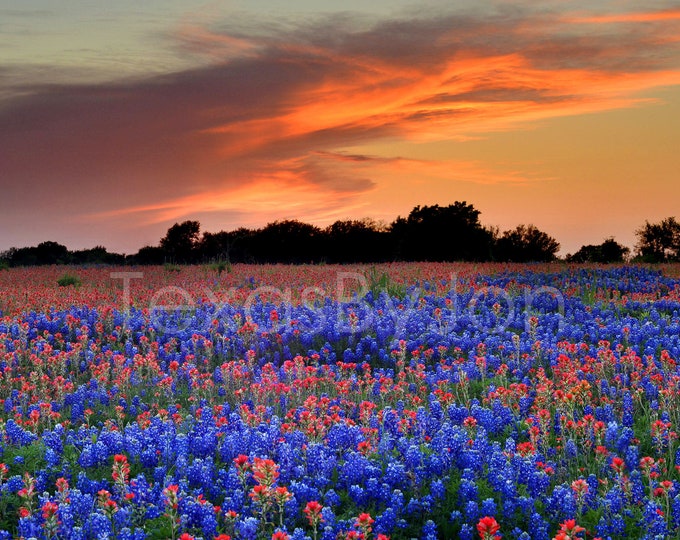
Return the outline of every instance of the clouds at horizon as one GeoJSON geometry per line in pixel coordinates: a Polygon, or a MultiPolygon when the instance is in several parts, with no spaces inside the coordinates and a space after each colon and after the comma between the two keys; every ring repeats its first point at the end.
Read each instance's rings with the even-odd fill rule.
{"type": "Polygon", "coordinates": [[[428,17],[378,19],[333,13],[304,20],[215,22],[202,26],[179,24],[172,35],[176,51],[201,65],[159,74],[126,76],[97,82],[64,81],[62,77],[37,83],[18,66],[0,66],[0,163],[2,190],[0,244],[21,245],[15,219],[35,211],[47,213],[58,226],[35,231],[36,240],[45,240],[53,229],[72,235],[85,225],[93,232],[116,227],[162,231],[175,221],[205,214],[241,221],[224,229],[293,217],[321,224],[353,215],[372,215],[374,208],[367,195],[397,184],[391,179],[424,176],[454,183],[517,184],[541,181],[538,173],[529,169],[506,169],[474,159],[420,159],[400,154],[375,154],[370,145],[392,141],[416,144],[479,139],[497,132],[528,129],[549,119],[651,104],[650,90],[680,84],[680,8],[612,14],[565,13],[500,6],[494,12],[439,12],[428,17]]]}

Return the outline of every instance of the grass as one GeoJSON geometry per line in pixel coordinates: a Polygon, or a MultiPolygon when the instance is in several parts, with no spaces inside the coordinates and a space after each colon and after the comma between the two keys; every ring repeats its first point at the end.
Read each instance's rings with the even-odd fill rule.
{"type": "Polygon", "coordinates": [[[383,290],[388,296],[401,299],[405,298],[407,291],[407,287],[403,284],[397,283],[385,272],[380,272],[375,266],[371,266],[364,274],[367,280],[368,289],[372,292],[374,298],[378,297],[383,290]]]}
{"type": "Polygon", "coordinates": [[[77,276],[70,274],[66,273],[60,277],[57,281],[58,286],[62,287],[75,286],[79,286],[83,283],[77,276]]]}
{"type": "Polygon", "coordinates": [[[219,261],[214,263],[210,264],[209,268],[212,270],[217,272],[219,277],[225,270],[229,275],[233,271],[231,263],[228,261],[219,261]]]}

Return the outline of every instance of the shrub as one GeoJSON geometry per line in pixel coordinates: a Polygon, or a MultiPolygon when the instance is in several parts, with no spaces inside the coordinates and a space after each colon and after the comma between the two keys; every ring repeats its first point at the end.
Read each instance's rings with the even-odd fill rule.
{"type": "Polygon", "coordinates": [[[220,276],[226,269],[227,273],[232,273],[232,264],[228,261],[219,261],[210,265],[210,269],[217,272],[220,276]]]}
{"type": "Polygon", "coordinates": [[[57,280],[57,284],[61,287],[72,286],[78,286],[82,284],[81,280],[77,276],[66,273],[57,280]]]}
{"type": "Polygon", "coordinates": [[[407,288],[404,284],[397,283],[385,272],[379,272],[375,267],[371,267],[365,274],[367,281],[368,288],[372,293],[374,298],[378,297],[383,290],[389,297],[395,297],[402,299],[406,296],[407,288]]]}

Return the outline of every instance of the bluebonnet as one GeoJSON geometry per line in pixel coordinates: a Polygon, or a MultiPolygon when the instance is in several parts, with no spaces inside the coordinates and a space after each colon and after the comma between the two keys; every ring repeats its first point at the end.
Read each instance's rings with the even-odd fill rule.
{"type": "Polygon", "coordinates": [[[657,537],[666,538],[669,533],[665,518],[658,512],[662,512],[662,511],[658,504],[652,501],[648,501],[643,510],[643,520],[640,524],[641,529],[645,531],[645,538],[653,539],[657,537]]]}
{"type": "Polygon", "coordinates": [[[471,525],[467,524],[463,524],[459,533],[459,539],[462,540],[473,540],[474,536],[474,531],[471,525]]]}
{"type": "Polygon", "coordinates": [[[380,533],[388,535],[396,528],[397,524],[397,515],[395,511],[390,507],[388,507],[379,515],[375,518],[374,529],[375,533],[380,533]]]}
{"type": "MultiPolygon", "coordinates": [[[[293,493],[295,493],[295,497],[303,504],[309,501],[321,499],[321,492],[316,487],[310,486],[305,482],[295,480],[290,482],[290,488],[293,493]]],[[[333,494],[331,494],[331,499],[333,498],[333,494]]]]}
{"type": "Polygon", "coordinates": [[[365,490],[359,485],[354,484],[349,487],[348,493],[350,497],[358,506],[365,506],[368,500],[368,496],[365,490]]]}
{"type": "Polygon", "coordinates": [[[252,517],[247,518],[239,521],[236,527],[239,534],[242,537],[249,540],[254,540],[257,535],[258,520],[252,517]]]}
{"type": "Polygon", "coordinates": [[[496,502],[491,498],[487,498],[482,501],[481,510],[482,515],[490,516],[494,517],[497,513],[496,502]]]}
{"type": "Polygon", "coordinates": [[[337,506],[340,504],[341,500],[340,496],[332,488],[324,494],[323,498],[325,505],[330,506],[337,506]]]}
{"type": "Polygon", "coordinates": [[[532,497],[537,498],[547,493],[549,487],[551,483],[551,478],[545,471],[533,471],[528,478],[527,486],[529,493],[532,497]]]}
{"type": "Polygon", "coordinates": [[[529,524],[529,528],[532,532],[532,538],[536,540],[548,540],[550,537],[548,533],[548,524],[543,518],[543,517],[536,512],[532,512],[530,517],[529,524]]]}
{"type": "Polygon", "coordinates": [[[94,538],[111,536],[112,532],[112,528],[111,523],[107,517],[99,513],[91,513],[84,525],[84,532],[94,538]]]}
{"type": "Polygon", "coordinates": [[[465,517],[468,522],[473,522],[477,520],[480,516],[479,507],[478,502],[471,500],[464,503],[464,513],[465,517]]]}
{"type": "Polygon", "coordinates": [[[22,477],[18,475],[15,475],[10,477],[5,481],[4,488],[11,493],[15,493],[23,488],[24,483],[22,477]]]}
{"type": "Polygon", "coordinates": [[[570,438],[571,439],[568,439],[565,445],[565,453],[567,457],[571,459],[575,459],[577,457],[578,453],[578,449],[576,444],[574,440],[570,438]]]}
{"type": "Polygon", "coordinates": [[[460,482],[458,493],[459,499],[462,504],[468,501],[476,501],[478,497],[478,487],[471,470],[467,468],[463,473],[464,475],[460,482]]]}
{"type": "Polygon", "coordinates": [[[41,526],[36,518],[30,517],[27,517],[19,519],[18,528],[19,535],[24,538],[37,538],[40,536],[41,526]]]}
{"type": "Polygon", "coordinates": [[[25,430],[12,419],[10,418],[5,424],[4,429],[5,435],[8,439],[9,443],[18,446],[26,446],[37,440],[37,436],[32,432],[25,430]]]}
{"type": "Polygon", "coordinates": [[[427,520],[422,530],[421,535],[421,540],[437,540],[438,536],[437,532],[437,528],[435,524],[432,520],[427,520]]]}
{"type": "Polygon", "coordinates": [[[607,506],[608,510],[615,514],[620,514],[623,510],[625,502],[624,499],[624,494],[619,486],[613,486],[605,495],[605,501],[604,501],[607,506]]]}
{"type": "Polygon", "coordinates": [[[617,440],[615,444],[614,448],[619,454],[623,454],[631,443],[635,436],[634,431],[629,427],[623,427],[617,440]]]}
{"type": "Polygon", "coordinates": [[[300,528],[296,528],[293,532],[293,534],[289,536],[291,540],[310,540],[310,537],[305,535],[304,530],[300,528]]]}
{"type": "Polygon", "coordinates": [[[443,499],[446,494],[446,489],[442,479],[437,478],[431,482],[430,487],[430,492],[434,499],[443,499]]]}
{"type": "Polygon", "coordinates": [[[629,391],[625,391],[622,397],[622,403],[623,411],[622,424],[627,427],[632,427],[634,422],[633,413],[634,413],[633,400],[631,395],[629,391]]]}

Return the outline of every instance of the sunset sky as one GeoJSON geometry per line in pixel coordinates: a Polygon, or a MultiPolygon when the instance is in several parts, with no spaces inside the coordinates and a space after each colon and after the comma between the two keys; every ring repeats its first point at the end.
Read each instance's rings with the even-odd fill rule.
{"type": "Polygon", "coordinates": [[[610,237],[632,248],[636,229],[646,222],[680,215],[680,1],[488,1],[240,0],[213,2],[190,0],[117,0],[113,2],[30,0],[0,0],[0,251],[53,239],[75,250],[104,244],[110,251],[130,253],[157,242],[174,222],[199,219],[205,232],[258,227],[279,219],[298,219],[324,227],[337,219],[370,217],[388,222],[418,206],[466,201],[481,211],[481,223],[504,230],[529,222],[558,239],[562,256],[610,237]]]}

